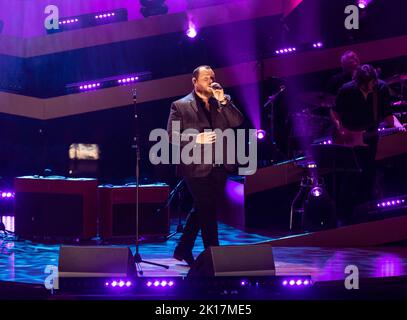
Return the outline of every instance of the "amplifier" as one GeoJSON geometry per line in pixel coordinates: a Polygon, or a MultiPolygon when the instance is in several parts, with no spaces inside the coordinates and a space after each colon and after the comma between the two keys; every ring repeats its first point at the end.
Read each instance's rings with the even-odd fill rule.
{"type": "Polygon", "coordinates": [[[15,197],[15,234],[24,238],[89,239],[97,235],[97,187],[98,183],[96,179],[68,179],[61,177],[55,178],[49,177],[43,178],[39,178],[31,177],[18,177],[14,179],[15,197]]]}
{"type": "MultiPolygon", "coordinates": [[[[101,213],[101,236],[104,238],[127,237],[131,238],[136,236],[137,221],[136,210],[136,186],[99,186],[99,194],[101,213]]],[[[144,236],[165,236],[169,234],[169,208],[164,208],[169,196],[169,186],[162,184],[152,185],[139,185],[139,235],[144,236]]]]}

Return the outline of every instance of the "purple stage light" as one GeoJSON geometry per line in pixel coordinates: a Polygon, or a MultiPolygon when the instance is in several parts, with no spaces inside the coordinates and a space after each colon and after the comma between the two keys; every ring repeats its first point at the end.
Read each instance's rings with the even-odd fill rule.
{"type": "Polygon", "coordinates": [[[117,83],[121,84],[132,83],[139,80],[139,77],[137,76],[128,76],[130,77],[122,78],[117,80],[117,83]]]}
{"type": "Polygon", "coordinates": [[[265,130],[259,129],[258,128],[256,135],[257,135],[257,139],[261,140],[265,138],[266,133],[265,130]]]}
{"type": "Polygon", "coordinates": [[[279,54],[292,53],[296,51],[296,48],[292,47],[288,48],[283,48],[275,51],[276,54],[279,54]]]}
{"type": "Polygon", "coordinates": [[[300,287],[307,286],[311,285],[311,280],[309,279],[300,279],[296,278],[298,279],[286,279],[282,281],[282,285],[286,287],[289,286],[294,287],[300,287]]]}
{"type": "Polygon", "coordinates": [[[195,27],[190,26],[187,30],[186,33],[187,37],[191,39],[197,38],[196,37],[198,33],[195,27]]]}
{"type": "Polygon", "coordinates": [[[116,282],[118,281],[113,281],[111,284],[112,287],[116,287],[118,283],[116,282]]]}
{"type": "Polygon", "coordinates": [[[175,284],[175,282],[171,280],[172,281],[164,280],[160,280],[156,279],[158,280],[150,280],[146,282],[146,286],[149,287],[157,287],[155,288],[162,287],[162,288],[169,287],[173,287],[175,284]]]}
{"type": "Polygon", "coordinates": [[[314,187],[311,191],[311,194],[316,197],[317,197],[321,196],[323,192],[322,188],[318,187],[314,187]]]}
{"type": "Polygon", "coordinates": [[[79,19],[75,18],[76,19],[72,19],[64,20],[60,21],[59,24],[69,24],[77,22],[79,22],[79,19]]]}
{"type": "Polygon", "coordinates": [[[0,191],[1,193],[1,198],[8,199],[14,198],[15,197],[15,193],[14,192],[6,191],[0,191]]]}
{"type": "Polygon", "coordinates": [[[114,17],[115,15],[115,13],[113,12],[109,12],[111,13],[99,14],[94,16],[95,19],[100,19],[114,17]]]}
{"type": "Polygon", "coordinates": [[[376,203],[376,207],[378,208],[382,208],[393,207],[403,204],[405,200],[403,199],[395,199],[391,200],[388,200],[376,203]]]}
{"type": "Polygon", "coordinates": [[[80,85],[79,87],[79,90],[83,90],[82,91],[86,90],[95,89],[101,86],[101,84],[99,83],[91,83],[89,84],[80,85]]]}
{"type": "Polygon", "coordinates": [[[361,9],[365,9],[367,7],[368,3],[366,0],[358,0],[358,7],[361,9]]]}

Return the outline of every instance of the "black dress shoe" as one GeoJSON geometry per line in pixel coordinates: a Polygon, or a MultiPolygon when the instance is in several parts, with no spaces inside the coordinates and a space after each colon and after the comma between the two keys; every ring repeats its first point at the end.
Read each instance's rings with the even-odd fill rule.
{"type": "Polygon", "coordinates": [[[183,261],[183,260],[191,267],[193,264],[195,260],[193,255],[192,252],[192,251],[181,249],[183,248],[177,247],[176,248],[173,255],[174,258],[179,261],[183,261]]]}

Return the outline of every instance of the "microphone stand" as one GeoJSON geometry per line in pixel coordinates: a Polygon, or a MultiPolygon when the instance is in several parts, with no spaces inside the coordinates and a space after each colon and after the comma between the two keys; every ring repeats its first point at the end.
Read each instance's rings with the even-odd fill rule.
{"type": "Polygon", "coordinates": [[[181,201],[182,195],[181,197],[181,192],[184,186],[184,179],[180,180],[176,186],[172,191],[166,204],[164,207],[164,209],[168,208],[172,202],[176,194],[178,193],[178,202],[177,206],[178,220],[178,224],[176,230],[172,233],[165,237],[165,240],[168,240],[178,233],[182,233],[183,231],[183,226],[181,220],[181,201]]]}
{"type": "Polygon", "coordinates": [[[286,87],[283,85],[281,85],[279,91],[271,96],[270,96],[268,100],[263,106],[264,110],[265,109],[269,108],[268,117],[268,123],[270,134],[270,140],[273,148],[272,152],[273,161],[276,157],[276,153],[280,153],[281,155],[281,152],[277,147],[274,135],[274,103],[277,98],[285,91],[286,87]]]}
{"type": "Polygon", "coordinates": [[[137,93],[135,88],[133,91],[134,116],[134,129],[133,127],[134,133],[132,149],[133,147],[136,151],[136,244],[135,242],[136,247],[136,251],[133,257],[137,272],[141,275],[143,275],[143,271],[140,264],[144,263],[165,268],[165,269],[169,269],[169,266],[152,262],[147,261],[142,259],[141,255],[139,252],[139,173],[140,151],[140,147],[139,143],[140,138],[139,131],[138,115],[137,106],[137,93]]]}

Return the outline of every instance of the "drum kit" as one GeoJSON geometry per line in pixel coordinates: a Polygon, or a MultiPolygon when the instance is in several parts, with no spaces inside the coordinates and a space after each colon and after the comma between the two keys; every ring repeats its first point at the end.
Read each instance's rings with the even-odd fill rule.
{"type": "Polygon", "coordinates": [[[330,111],[334,105],[335,101],[335,96],[328,93],[317,91],[310,92],[305,92],[299,96],[299,102],[303,107],[300,112],[294,112],[289,115],[291,123],[291,129],[290,138],[295,140],[296,139],[312,142],[331,135],[333,127],[333,124],[330,118],[330,111]]]}

